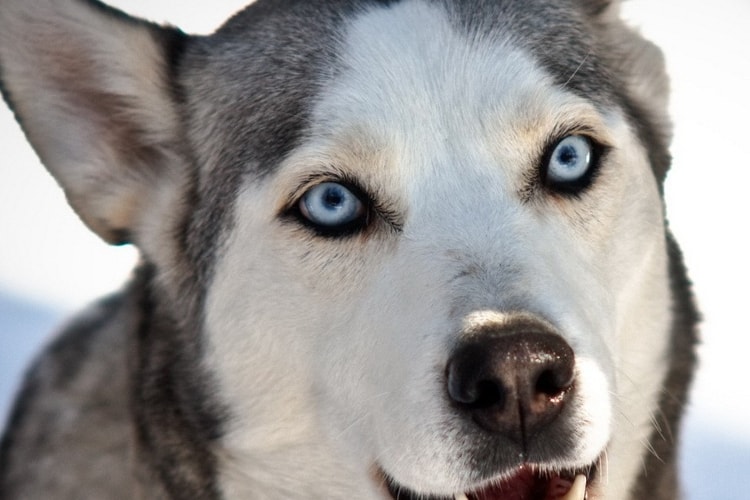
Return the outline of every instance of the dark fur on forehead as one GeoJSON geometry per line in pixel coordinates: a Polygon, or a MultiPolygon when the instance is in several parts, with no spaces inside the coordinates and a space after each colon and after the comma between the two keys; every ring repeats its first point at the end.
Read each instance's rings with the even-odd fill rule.
{"type": "Polygon", "coordinates": [[[341,25],[356,12],[370,5],[387,5],[394,2],[373,0],[313,2],[302,0],[261,1],[252,4],[233,17],[212,36],[194,40],[182,73],[194,90],[189,104],[196,122],[193,137],[200,145],[199,150],[208,152],[203,165],[215,165],[218,158],[223,165],[240,163],[261,172],[272,168],[297,142],[304,128],[312,100],[318,93],[322,80],[334,70],[337,41],[342,31],[341,25]],[[215,130],[202,129],[201,124],[212,123],[215,130]]]}
{"type": "MultiPolygon", "coordinates": [[[[242,171],[260,173],[272,170],[281,158],[292,149],[304,132],[308,113],[321,84],[336,72],[336,57],[343,30],[341,26],[360,11],[377,6],[387,7],[398,0],[314,1],[290,0],[260,0],[233,17],[212,37],[198,39],[192,46],[189,62],[184,68],[191,87],[197,89],[192,102],[193,138],[199,145],[195,150],[207,152],[208,158],[198,158],[201,165],[242,165],[242,171]],[[215,129],[203,128],[209,122],[215,129]]],[[[499,33],[530,53],[560,85],[601,106],[617,105],[626,111],[643,139],[661,135],[651,113],[643,112],[649,107],[633,101],[626,89],[628,79],[606,55],[619,41],[607,36],[608,24],[603,21],[604,13],[614,2],[604,0],[561,0],[554,2],[535,0],[480,0],[473,2],[455,2],[447,0],[427,0],[444,6],[460,29],[474,32],[499,33]]],[[[660,152],[655,170],[661,180],[666,169],[666,141],[660,141],[654,149],[660,152]]]]}
{"type": "Polygon", "coordinates": [[[448,0],[441,0],[461,28],[471,34],[478,32],[489,38],[498,37],[509,39],[512,43],[525,50],[562,86],[598,104],[610,104],[612,100],[612,90],[613,84],[611,72],[603,63],[596,49],[586,8],[571,0],[560,0],[553,2],[541,0],[481,0],[474,2],[459,2],[448,0]]]}
{"type": "MultiPolygon", "coordinates": [[[[185,96],[184,124],[191,143],[198,177],[193,203],[194,211],[183,238],[199,268],[206,272],[213,253],[230,221],[231,206],[244,176],[262,177],[273,170],[304,136],[309,113],[322,86],[337,73],[336,61],[346,23],[358,13],[378,6],[386,8],[398,0],[260,0],[234,16],[212,36],[191,39],[178,68],[181,89],[191,89],[185,96]]],[[[470,36],[479,32],[491,36],[496,33],[527,51],[560,85],[602,107],[619,106],[626,114],[649,152],[656,177],[661,181],[669,165],[668,135],[648,105],[633,98],[628,91],[628,75],[605,55],[618,46],[620,40],[609,35],[610,22],[604,12],[612,2],[601,0],[479,0],[472,2],[455,2],[447,0],[427,0],[444,7],[459,30],[465,30],[470,36]]],[[[626,31],[618,20],[618,24],[619,33],[626,31]]]]}

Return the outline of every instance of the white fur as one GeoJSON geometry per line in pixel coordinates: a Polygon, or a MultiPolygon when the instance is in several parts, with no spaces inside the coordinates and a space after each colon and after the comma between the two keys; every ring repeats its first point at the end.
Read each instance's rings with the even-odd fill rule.
{"type": "Polygon", "coordinates": [[[344,35],[343,70],[317,103],[311,138],[282,166],[276,177],[245,187],[236,205],[236,227],[222,254],[208,301],[209,366],[214,367],[232,418],[222,449],[222,488],[227,498],[383,498],[383,492],[371,472],[379,465],[412,489],[448,494],[475,487],[464,463],[461,437],[451,430],[457,418],[443,404],[443,375],[451,344],[465,322],[519,310],[540,315],[555,325],[575,349],[579,379],[581,438],[565,467],[587,465],[608,446],[607,498],[623,498],[635,474],[662,379],[669,321],[664,232],[658,192],[643,150],[618,109],[602,110],[558,87],[526,53],[500,37],[469,40],[455,31],[440,8],[415,0],[361,14],[344,35]],[[340,170],[355,178],[404,219],[402,233],[381,226],[368,235],[339,240],[318,238],[276,215],[307,175],[340,170]],[[539,192],[525,202],[519,194],[547,136],[562,122],[584,123],[614,148],[596,184],[578,201],[539,192]]]}

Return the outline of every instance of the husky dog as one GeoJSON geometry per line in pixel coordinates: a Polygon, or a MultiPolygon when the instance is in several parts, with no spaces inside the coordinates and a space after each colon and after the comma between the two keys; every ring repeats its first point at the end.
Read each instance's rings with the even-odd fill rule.
{"type": "Polygon", "coordinates": [[[36,361],[21,390],[0,449],[0,495],[4,499],[427,499],[436,500],[671,499],[679,497],[675,443],[694,362],[696,312],[681,258],[665,224],[662,187],[669,164],[666,78],[660,51],[620,21],[616,1],[595,0],[258,0],[210,36],[194,36],[128,16],[93,0],[0,0],[0,75],[4,96],[35,149],[83,221],[108,243],[137,245],[143,259],[126,289],[84,311],[36,361]]]}

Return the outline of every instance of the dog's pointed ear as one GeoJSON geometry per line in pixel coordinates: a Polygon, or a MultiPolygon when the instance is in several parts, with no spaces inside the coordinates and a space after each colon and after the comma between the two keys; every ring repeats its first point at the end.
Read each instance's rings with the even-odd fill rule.
{"type": "Polygon", "coordinates": [[[669,84],[663,53],[656,45],[646,39],[636,30],[627,25],[620,16],[622,2],[618,0],[578,0],[580,6],[598,26],[601,40],[608,48],[608,53],[614,54],[611,63],[625,78],[628,89],[635,98],[649,109],[666,117],[668,104],[669,84]]]}
{"type": "Polygon", "coordinates": [[[132,242],[143,224],[153,225],[153,211],[186,175],[178,157],[179,122],[170,64],[187,37],[177,30],[135,19],[93,0],[5,0],[0,3],[0,88],[41,160],[63,188],[70,203],[86,224],[106,241],[113,243],[132,242]]]}
{"type": "Polygon", "coordinates": [[[601,15],[609,10],[612,6],[618,2],[614,0],[578,0],[580,6],[588,15],[597,16],[601,15]]]}
{"type": "Polygon", "coordinates": [[[671,122],[668,111],[670,87],[665,58],[660,48],[645,38],[635,29],[627,24],[621,17],[621,0],[577,0],[585,14],[594,25],[598,43],[607,49],[601,52],[607,54],[607,62],[624,84],[628,96],[641,115],[646,116],[653,126],[654,142],[665,152],[661,155],[652,151],[652,164],[657,180],[663,181],[670,164],[670,158],[667,150],[671,137],[671,122]]]}

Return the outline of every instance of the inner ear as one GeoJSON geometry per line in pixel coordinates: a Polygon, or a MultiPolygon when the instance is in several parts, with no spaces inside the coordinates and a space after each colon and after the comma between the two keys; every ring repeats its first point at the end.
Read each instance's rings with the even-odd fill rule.
{"type": "Polygon", "coordinates": [[[162,190],[173,189],[183,181],[186,174],[180,154],[180,129],[172,79],[174,62],[189,38],[176,29],[162,27],[137,19],[93,1],[67,0],[42,1],[6,0],[0,7],[0,77],[5,98],[10,103],[30,142],[45,165],[63,188],[70,203],[85,223],[109,243],[123,243],[135,240],[141,227],[164,197],[162,190]]]}

